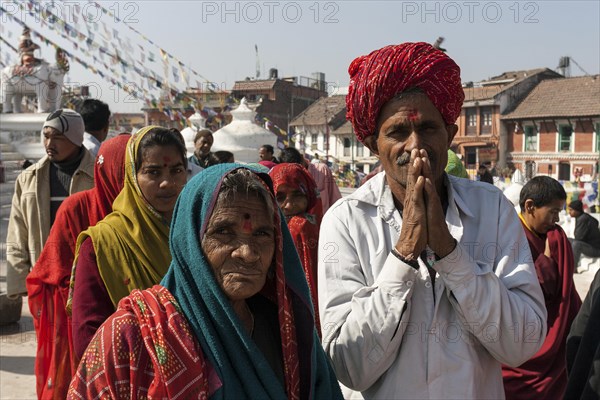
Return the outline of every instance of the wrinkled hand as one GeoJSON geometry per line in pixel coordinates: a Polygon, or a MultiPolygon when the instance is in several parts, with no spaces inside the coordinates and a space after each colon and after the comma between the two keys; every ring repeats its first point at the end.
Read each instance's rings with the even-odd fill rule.
{"type": "Polygon", "coordinates": [[[407,184],[404,201],[401,233],[395,249],[405,258],[410,261],[418,259],[421,253],[426,247],[428,239],[428,233],[426,215],[426,208],[424,196],[425,177],[421,174],[425,162],[418,150],[413,149],[411,153],[410,161],[407,178],[407,184]]]}
{"type": "Polygon", "coordinates": [[[443,258],[455,249],[456,242],[450,233],[446,224],[444,211],[433,180],[429,157],[426,151],[412,149],[408,172],[406,192],[404,200],[403,221],[401,233],[396,248],[401,255],[408,260],[417,260],[427,245],[433,250],[438,257],[443,258]]]}
{"type": "Polygon", "coordinates": [[[452,252],[456,246],[456,242],[450,233],[446,224],[445,217],[441,203],[433,182],[428,177],[425,181],[425,187],[427,210],[428,240],[427,242],[429,246],[438,257],[443,258],[452,252]]]}
{"type": "Polygon", "coordinates": [[[430,162],[427,154],[425,150],[421,150],[424,162],[423,169],[423,175],[425,178],[425,185],[426,221],[428,228],[428,234],[427,243],[438,257],[443,258],[454,250],[456,244],[454,239],[451,235],[446,224],[445,216],[441,201],[435,187],[433,180],[430,162]]]}

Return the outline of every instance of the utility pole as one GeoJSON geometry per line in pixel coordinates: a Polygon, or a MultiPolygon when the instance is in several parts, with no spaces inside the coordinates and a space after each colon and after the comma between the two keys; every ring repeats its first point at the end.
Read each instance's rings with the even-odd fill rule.
{"type": "Polygon", "coordinates": [[[355,139],[353,131],[353,127],[351,127],[351,162],[352,170],[356,170],[354,155],[355,145],[355,139]]]}
{"type": "Polygon", "coordinates": [[[329,134],[328,115],[328,108],[326,103],[325,106],[325,154],[326,162],[328,162],[329,150],[329,134]]]}
{"type": "Polygon", "coordinates": [[[287,130],[288,144],[291,148],[296,146],[292,146],[292,139],[290,123],[291,119],[294,118],[294,96],[292,93],[291,98],[291,113],[289,109],[288,112],[288,123],[287,130]]]}
{"type": "Polygon", "coordinates": [[[258,48],[257,44],[255,44],[256,62],[256,75],[255,77],[257,80],[260,76],[260,62],[259,57],[258,48]]]}

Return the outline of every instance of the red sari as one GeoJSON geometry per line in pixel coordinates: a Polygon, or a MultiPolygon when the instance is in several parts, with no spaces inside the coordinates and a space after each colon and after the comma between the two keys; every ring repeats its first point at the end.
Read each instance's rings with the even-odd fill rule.
{"type": "Polygon", "coordinates": [[[33,317],[37,340],[37,351],[35,363],[36,387],[38,399],[65,399],[71,378],[77,369],[72,357],[71,321],[65,310],[69,289],[69,284],[73,262],[76,240],[80,232],[94,225],[112,211],[112,202],[123,187],[124,177],[124,162],[126,145],[130,135],[120,135],[103,143],[99,150],[94,172],[95,188],[71,195],[62,204],[58,211],[47,241],[38,260],[26,280],[30,310],[33,317]]]}
{"type": "Polygon", "coordinates": [[[157,285],[152,288],[142,291],[137,289],[119,302],[118,309],[99,329],[87,348],[68,394],[69,399],[89,398],[103,394],[101,398],[162,399],[176,397],[206,399],[223,384],[208,362],[194,333],[173,296],[166,288],[157,285]]]}
{"type": "Polygon", "coordinates": [[[572,322],[582,304],[573,281],[574,261],[571,246],[563,230],[558,225],[544,236],[539,236],[528,228],[522,220],[525,232],[529,243],[537,274],[544,295],[548,316],[547,336],[541,348],[535,356],[517,368],[503,367],[503,374],[506,399],[562,399],[564,395],[567,381],[566,360],[566,341],[572,322]],[[551,257],[544,256],[546,237],[548,238],[551,253],[551,257]]]}
{"type": "Polygon", "coordinates": [[[284,184],[295,190],[299,190],[307,196],[308,203],[306,212],[287,218],[288,227],[304,269],[312,300],[315,314],[315,321],[317,328],[317,332],[321,333],[318,307],[317,274],[318,258],[318,241],[320,225],[323,215],[322,209],[323,205],[318,196],[318,191],[316,183],[306,168],[298,164],[290,163],[282,163],[273,167],[269,173],[273,181],[275,194],[277,194],[279,186],[284,184]]]}

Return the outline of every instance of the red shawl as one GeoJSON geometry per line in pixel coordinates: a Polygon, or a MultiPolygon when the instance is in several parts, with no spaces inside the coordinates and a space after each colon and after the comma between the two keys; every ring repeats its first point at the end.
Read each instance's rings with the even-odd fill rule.
{"type": "Polygon", "coordinates": [[[166,288],[157,285],[152,288],[143,291],[135,289],[119,302],[118,309],[99,329],[85,352],[71,386],[67,398],[72,399],[111,398],[152,399],[175,398],[189,399],[193,398],[206,399],[222,384],[214,370],[207,362],[193,330],[182,313],[172,294],[166,288]]]}
{"type": "Polygon", "coordinates": [[[573,281],[574,261],[571,246],[563,230],[558,225],[544,236],[538,236],[523,223],[525,232],[529,243],[539,281],[545,298],[545,302],[548,314],[548,329],[546,338],[541,348],[535,356],[517,368],[503,367],[504,386],[507,399],[562,399],[564,395],[567,381],[566,360],[566,341],[572,322],[582,304],[573,281]],[[551,254],[551,259],[544,255],[546,237],[548,238],[551,254]]]}
{"type": "Polygon", "coordinates": [[[299,190],[305,194],[308,200],[307,212],[287,218],[287,223],[305,273],[311,296],[315,313],[315,320],[317,332],[321,333],[318,309],[317,273],[318,257],[318,241],[320,225],[323,216],[322,211],[322,204],[319,200],[317,186],[314,180],[306,168],[298,164],[290,163],[282,163],[273,167],[269,173],[273,181],[274,190],[276,195],[280,185],[286,185],[295,190],[299,190]]]}
{"type": "Polygon", "coordinates": [[[112,211],[112,202],[123,187],[125,148],[130,135],[120,135],[103,143],[99,150],[94,172],[96,186],[92,189],[74,194],[65,199],[58,211],[47,241],[38,260],[26,280],[30,310],[33,317],[38,342],[35,369],[38,398],[65,398],[70,380],[76,369],[72,359],[72,343],[70,319],[67,315],[65,309],[68,293],[76,240],[80,232],[94,225],[112,211]]]}

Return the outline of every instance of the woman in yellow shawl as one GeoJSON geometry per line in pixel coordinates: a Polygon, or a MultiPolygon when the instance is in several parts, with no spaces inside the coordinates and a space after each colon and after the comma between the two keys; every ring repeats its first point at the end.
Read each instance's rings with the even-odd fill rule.
{"type": "Polygon", "coordinates": [[[97,329],[115,310],[120,299],[128,295],[132,289],[146,289],[158,283],[166,272],[171,260],[168,244],[169,226],[176,200],[186,182],[187,159],[184,141],[179,131],[155,126],[148,126],[138,131],[128,142],[125,162],[126,174],[124,188],[113,203],[113,211],[95,226],[81,233],[78,238],[74,270],[71,278],[72,294],[68,308],[72,313],[74,351],[76,360],[80,358],[97,329]]]}

